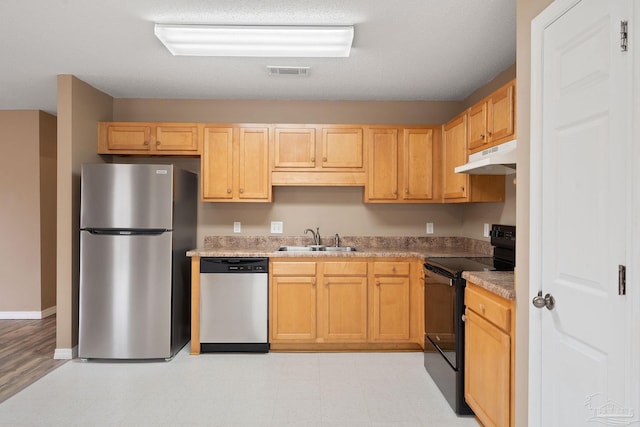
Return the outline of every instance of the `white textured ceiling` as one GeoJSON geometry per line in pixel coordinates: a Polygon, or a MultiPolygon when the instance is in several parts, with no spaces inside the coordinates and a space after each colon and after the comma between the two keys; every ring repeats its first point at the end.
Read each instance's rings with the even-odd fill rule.
{"type": "Polygon", "coordinates": [[[71,74],[116,98],[281,99],[326,100],[461,100],[515,62],[516,0],[510,0],[117,0],[0,0],[0,109],[39,109],[56,112],[56,74],[71,74]],[[355,34],[350,58],[293,59],[173,57],[155,37],[153,31],[155,22],[166,23],[293,25],[355,25],[355,34]],[[266,65],[311,66],[311,76],[268,76],[266,65]]]}

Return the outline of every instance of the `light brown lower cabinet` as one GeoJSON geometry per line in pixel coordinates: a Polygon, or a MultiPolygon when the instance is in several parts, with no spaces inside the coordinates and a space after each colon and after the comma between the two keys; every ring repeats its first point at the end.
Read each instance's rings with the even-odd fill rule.
{"type": "Polygon", "coordinates": [[[465,399],[484,427],[513,426],[514,419],[513,415],[514,357],[514,306],[513,301],[506,300],[487,291],[468,281],[465,293],[465,399]]]}
{"type": "Polygon", "coordinates": [[[407,349],[420,349],[419,322],[422,318],[418,313],[422,306],[420,280],[413,280],[411,262],[374,262],[365,259],[339,258],[318,261],[318,258],[298,258],[283,260],[272,260],[270,267],[270,343],[273,350],[326,350],[407,349]]]}
{"type": "Polygon", "coordinates": [[[372,295],[371,336],[371,341],[408,341],[410,337],[410,262],[374,262],[373,267],[373,273],[370,287],[372,295]]]}

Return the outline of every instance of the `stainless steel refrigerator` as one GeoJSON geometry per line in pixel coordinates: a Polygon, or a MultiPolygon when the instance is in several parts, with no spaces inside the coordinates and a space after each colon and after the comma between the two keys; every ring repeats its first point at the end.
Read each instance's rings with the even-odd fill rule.
{"type": "Polygon", "coordinates": [[[190,339],[190,262],[185,253],[196,246],[197,194],[197,175],[168,165],[130,164],[83,164],[81,174],[80,254],[79,331],[78,355],[83,359],[171,359],[190,339]]]}

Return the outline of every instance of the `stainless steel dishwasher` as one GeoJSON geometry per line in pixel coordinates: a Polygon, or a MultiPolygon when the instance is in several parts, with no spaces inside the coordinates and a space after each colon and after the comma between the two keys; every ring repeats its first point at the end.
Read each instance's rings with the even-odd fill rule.
{"type": "Polygon", "coordinates": [[[268,258],[229,258],[205,257],[200,260],[200,344],[202,352],[269,352],[268,331],[268,258]]]}

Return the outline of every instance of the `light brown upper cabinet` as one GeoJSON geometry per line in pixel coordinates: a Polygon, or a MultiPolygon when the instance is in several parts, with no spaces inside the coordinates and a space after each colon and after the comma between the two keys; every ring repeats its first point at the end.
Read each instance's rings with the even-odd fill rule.
{"type": "Polygon", "coordinates": [[[508,141],[515,138],[516,131],[515,108],[515,88],[516,86],[515,79],[493,93],[488,97],[469,108],[468,113],[468,129],[469,135],[468,148],[470,154],[508,141]]]}
{"type": "Polygon", "coordinates": [[[443,164],[444,168],[443,179],[443,196],[445,203],[476,202],[500,202],[505,200],[505,177],[498,175],[472,175],[455,173],[455,167],[465,164],[467,160],[467,114],[466,112],[455,117],[443,126],[443,164]]]}
{"type": "Polygon", "coordinates": [[[364,185],[366,173],[362,125],[298,125],[276,124],[273,128],[273,156],[272,179],[273,185],[364,185]]]}
{"type": "Polygon", "coordinates": [[[202,201],[232,201],[255,202],[270,202],[272,197],[271,186],[269,179],[269,126],[243,126],[205,125],[203,129],[203,145],[201,166],[202,196],[202,201]]]}
{"type": "Polygon", "coordinates": [[[315,168],[316,164],[316,131],[314,127],[288,127],[274,126],[274,169],[301,168],[315,168]]]}
{"type": "Polygon", "coordinates": [[[367,184],[365,192],[365,201],[373,203],[377,202],[388,203],[392,202],[409,203],[429,202],[440,201],[439,188],[434,183],[439,182],[440,160],[440,128],[424,127],[399,128],[393,127],[370,127],[366,130],[369,158],[369,170],[367,184]]]}
{"type": "Polygon", "coordinates": [[[150,155],[190,155],[195,156],[200,155],[199,144],[199,126],[195,123],[162,123],[140,122],[99,122],[98,131],[98,154],[150,155]]]}

